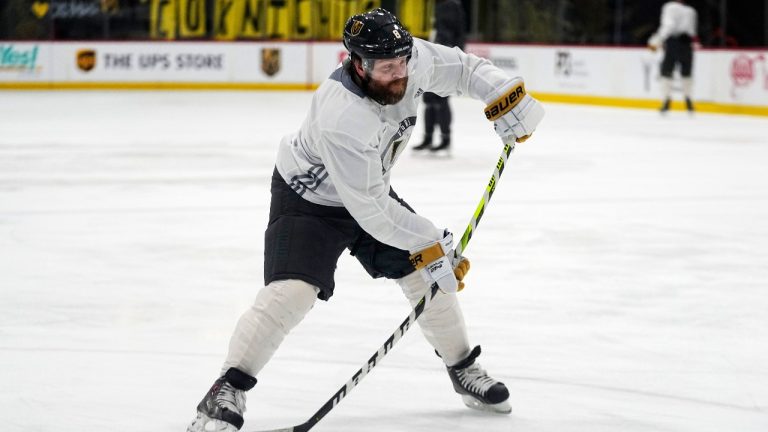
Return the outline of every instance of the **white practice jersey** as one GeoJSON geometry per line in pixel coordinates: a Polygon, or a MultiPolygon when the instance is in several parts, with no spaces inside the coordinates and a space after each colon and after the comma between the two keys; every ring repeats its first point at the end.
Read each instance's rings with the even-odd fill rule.
{"type": "MultiPolygon", "coordinates": [[[[427,219],[411,212],[389,196],[391,169],[403,152],[414,129],[420,97],[424,92],[432,92],[442,96],[465,94],[488,103],[500,97],[497,89],[512,78],[488,61],[454,48],[450,48],[414,38],[412,57],[408,64],[408,85],[403,99],[395,105],[382,105],[365,96],[344,67],[340,66],[317,89],[306,118],[298,131],[283,138],[278,153],[277,170],[294,191],[307,200],[320,205],[345,207],[365,231],[382,243],[406,250],[442,239],[444,232],[427,219]]],[[[444,199],[451,199],[446,190],[444,199]]]]}
{"type": "Polygon", "coordinates": [[[697,12],[693,7],[676,1],[671,1],[664,4],[661,15],[660,26],[656,33],[649,38],[649,45],[660,46],[668,37],[675,36],[679,36],[685,34],[693,38],[697,35],[697,12]]]}

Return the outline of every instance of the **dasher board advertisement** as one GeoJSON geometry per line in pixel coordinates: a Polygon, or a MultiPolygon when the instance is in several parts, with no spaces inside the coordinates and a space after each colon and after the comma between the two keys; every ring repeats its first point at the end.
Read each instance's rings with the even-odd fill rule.
{"type": "Polygon", "coordinates": [[[58,66],[52,78],[56,81],[102,82],[201,82],[220,83],[235,82],[254,83],[258,82],[301,83],[307,80],[306,66],[307,46],[301,43],[213,43],[185,42],[151,43],[60,43],[54,44],[54,63],[58,66]]]}
{"type": "Polygon", "coordinates": [[[51,74],[53,70],[51,63],[51,51],[50,44],[30,42],[6,42],[0,41],[0,82],[12,82],[19,81],[24,82],[33,81],[47,81],[51,79],[51,74]]]}

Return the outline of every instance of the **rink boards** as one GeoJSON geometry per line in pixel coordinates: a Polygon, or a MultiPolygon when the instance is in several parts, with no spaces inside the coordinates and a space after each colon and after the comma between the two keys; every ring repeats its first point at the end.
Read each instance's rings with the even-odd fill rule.
{"type": "MultiPolygon", "coordinates": [[[[0,42],[0,89],[312,89],[325,79],[347,53],[339,42],[16,42],[0,42]]],[[[616,106],[657,107],[660,95],[658,66],[662,53],[636,47],[599,47],[469,44],[466,50],[487,59],[512,74],[523,76],[529,90],[543,100],[616,106]]],[[[700,111],[768,115],[768,50],[705,50],[696,51],[694,65],[694,95],[700,111]]],[[[679,90],[679,77],[675,78],[675,88],[679,90]]]]}

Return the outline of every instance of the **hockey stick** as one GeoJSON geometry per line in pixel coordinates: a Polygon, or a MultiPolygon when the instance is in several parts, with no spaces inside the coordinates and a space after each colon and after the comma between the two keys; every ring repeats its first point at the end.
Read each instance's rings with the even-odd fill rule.
{"type": "MultiPolygon", "coordinates": [[[[259,431],[254,432],[307,432],[313,427],[351,392],[360,382],[394,346],[416,321],[437,293],[438,287],[435,282],[430,289],[419,301],[409,315],[399,326],[395,331],[358,371],[315,413],[306,422],[292,427],[259,431]]],[[[455,248],[453,257],[455,262],[461,256],[484,213],[485,208],[488,204],[515,144],[505,144],[492,176],[476,209],[459,243],[455,248]]]]}

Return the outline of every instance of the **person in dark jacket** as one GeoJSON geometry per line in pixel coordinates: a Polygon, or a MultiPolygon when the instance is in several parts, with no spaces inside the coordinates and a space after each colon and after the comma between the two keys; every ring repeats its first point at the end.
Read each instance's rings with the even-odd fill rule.
{"type": "MultiPolygon", "coordinates": [[[[431,92],[425,92],[423,96],[425,124],[424,140],[412,149],[418,151],[428,150],[432,152],[440,152],[449,150],[451,142],[451,129],[452,115],[447,96],[443,97],[431,92]],[[433,136],[436,124],[440,126],[441,140],[439,145],[433,147],[433,136]]],[[[463,49],[466,41],[465,28],[465,13],[460,0],[437,0],[435,8],[434,21],[434,42],[443,45],[463,49]]]]}

